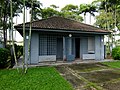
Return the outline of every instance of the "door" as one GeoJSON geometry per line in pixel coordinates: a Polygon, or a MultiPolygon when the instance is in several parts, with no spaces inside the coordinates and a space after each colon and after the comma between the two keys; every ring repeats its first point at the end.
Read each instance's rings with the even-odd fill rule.
{"type": "Polygon", "coordinates": [[[75,58],[80,58],[80,38],[75,38],[75,58]]]}
{"type": "Polygon", "coordinates": [[[57,38],[57,57],[56,55],[57,60],[63,60],[63,38],[57,38]]]}

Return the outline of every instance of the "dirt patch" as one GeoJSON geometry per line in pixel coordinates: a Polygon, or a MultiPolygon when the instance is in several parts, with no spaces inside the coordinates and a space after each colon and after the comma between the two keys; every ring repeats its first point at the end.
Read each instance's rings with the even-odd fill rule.
{"type": "Polygon", "coordinates": [[[75,90],[85,90],[83,89],[85,84],[82,80],[81,80],[76,77],[69,72],[67,71],[69,70],[65,70],[67,69],[63,66],[57,66],[56,68],[65,79],[70,82],[75,90]]]}
{"type": "Polygon", "coordinates": [[[83,64],[77,64],[69,65],[69,69],[70,68],[79,72],[86,72],[91,71],[104,69],[109,68],[107,66],[100,63],[87,63],[83,64]]]}
{"type": "Polygon", "coordinates": [[[99,86],[106,90],[120,90],[120,69],[113,69],[109,67],[106,65],[99,63],[87,63],[83,64],[78,64],[66,65],[56,66],[56,68],[65,79],[70,82],[75,90],[97,90],[95,89],[89,84],[88,84],[82,80],[81,80],[77,77],[75,76],[71,73],[70,72],[66,67],[67,67],[75,71],[75,73],[81,76],[90,82],[97,85],[98,86],[99,86]]]}
{"type": "Polygon", "coordinates": [[[117,72],[112,70],[107,70],[103,71],[99,71],[86,73],[79,73],[79,75],[83,76],[85,78],[90,81],[94,83],[103,83],[107,81],[109,81],[113,79],[117,79],[120,78],[120,73],[117,72]]]}
{"type": "Polygon", "coordinates": [[[118,82],[114,82],[110,83],[112,82],[106,83],[104,84],[103,87],[104,88],[108,90],[120,90],[120,81],[118,82]]]}

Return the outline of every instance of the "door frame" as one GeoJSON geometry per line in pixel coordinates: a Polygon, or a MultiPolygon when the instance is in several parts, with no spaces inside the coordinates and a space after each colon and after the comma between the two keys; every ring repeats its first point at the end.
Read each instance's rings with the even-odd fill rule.
{"type": "Polygon", "coordinates": [[[75,58],[82,58],[80,57],[80,38],[79,37],[75,38],[75,58]],[[77,53],[78,53],[78,56],[77,56],[77,53]],[[78,40],[79,42],[77,43],[78,40]],[[77,46],[76,44],[78,44],[77,46]],[[77,52],[77,51],[79,51],[77,52]]]}
{"type": "Polygon", "coordinates": [[[56,41],[56,60],[59,61],[63,61],[63,38],[57,38],[56,41]],[[58,53],[58,42],[59,40],[57,39],[61,39],[62,43],[61,41],[62,48],[61,53],[62,56],[59,58],[57,57],[58,53]]]}

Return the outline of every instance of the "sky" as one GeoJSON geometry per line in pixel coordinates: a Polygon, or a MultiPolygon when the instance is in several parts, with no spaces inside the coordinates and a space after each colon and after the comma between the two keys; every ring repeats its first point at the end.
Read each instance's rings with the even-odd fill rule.
{"type": "MultiPolygon", "coordinates": [[[[59,9],[63,8],[65,5],[69,4],[78,5],[79,6],[81,4],[89,4],[93,1],[95,0],[38,0],[43,4],[43,8],[46,7],[48,7],[53,4],[60,7],[59,8],[59,9]]],[[[20,16],[16,18],[13,19],[14,23],[17,24],[21,24],[23,21],[23,16],[21,13],[20,16]]],[[[17,41],[22,41],[23,40],[21,36],[17,31],[15,36],[16,40],[17,41]]],[[[26,22],[29,22],[30,18],[29,11],[27,11],[27,17],[26,22]]],[[[89,19],[89,14],[87,14],[86,17],[86,23],[89,24],[90,24],[89,19]]],[[[92,16],[91,22],[92,20],[92,25],[95,21],[95,20],[92,16]]]]}
{"type": "Polygon", "coordinates": [[[43,6],[46,7],[50,6],[52,4],[56,4],[54,5],[61,7],[59,8],[63,8],[65,5],[69,4],[78,5],[85,3],[83,4],[88,4],[89,2],[89,4],[94,0],[39,0],[42,4],[43,2],[43,6]]]}
{"type": "MultiPolygon", "coordinates": [[[[78,5],[79,6],[80,4],[90,4],[92,1],[94,1],[94,0],[37,0],[41,2],[43,6],[42,6],[43,9],[44,7],[48,7],[53,4],[59,7],[59,11],[60,9],[69,4],[78,5]]],[[[17,24],[23,23],[23,15],[21,13],[19,17],[17,17],[17,22],[16,22],[16,18],[14,18],[14,21],[17,24]]],[[[30,21],[30,15],[29,15],[29,11],[27,11],[27,18],[26,18],[26,22],[29,22],[30,21]]],[[[89,22],[86,23],[89,24],[89,22]]],[[[90,18],[88,17],[88,18],[90,18]]],[[[88,15],[87,15],[88,16],[88,15]]]]}

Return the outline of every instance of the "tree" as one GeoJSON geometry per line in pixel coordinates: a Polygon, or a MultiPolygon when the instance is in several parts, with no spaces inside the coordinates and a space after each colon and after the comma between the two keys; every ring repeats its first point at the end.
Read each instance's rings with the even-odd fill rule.
{"type": "Polygon", "coordinates": [[[0,3],[0,26],[1,28],[3,24],[2,23],[3,12],[3,8],[4,0],[1,0],[0,3]]]}
{"type": "Polygon", "coordinates": [[[98,7],[93,4],[88,4],[88,11],[90,15],[90,25],[91,23],[91,15],[94,16],[96,15],[93,13],[98,12],[97,8],[98,7]]]}
{"type": "MultiPolygon", "coordinates": [[[[10,0],[0,0],[0,26],[3,30],[4,40],[4,47],[6,47],[7,37],[7,29],[8,29],[10,25],[9,25],[8,21],[10,18],[10,11],[9,13],[10,9],[10,0]]],[[[13,17],[18,16],[20,12],[21,13],[22,13],[23,5],[23,0],[12,0],[12,2],[13,6],[12,4],[13,10],[13,17]]],[[[40,7],[41,3],[39,1],[35,0],[34,0],[33,7],[34,11],[33,9],[34,13],[34,18],[37,19],[37,12],[36,14],[37,10],[40,10],[40,7]]],[[[30,5],[30,0],[25,0],[25,6],[26,8],[30,8],[31,4],[30,5]]]]}
{"type": "Polygon", "coordinates": [[[27,72],[28,66],[28,62],[30,61],[30,57],[31,47],[30,49],[31,45],[31,33],[32,27],[33,15],[33,0],[31,2],[31,11],[30,24],[29,36],[28,45],[28,56],[26,64],[26,68],[25,73],[27,72]]]}
{"type": "Polygon", "coordinates": [[[23,61],[22,59],[23,67],[23,71],[25,74],[25,0],[23,0],[23,61]]]}
{"type": "Polygon", "coordinates": [[[59,8],[59,6],[57,6],[53,4],[49,6],[55,9],[59,8]]]}
{"type": "MultiPolygon", "coordinates": [[[[33,13],[33,16],[32,17],[33,17],[33,20],[37,20],[40,19],[40,16],[41,16],[41,6],[42,6],[42,3],[40,3],[39,1],[36,0],[27,0],[25,2],[26,9],[31,9],[32,8],[33,11],[32,12],[33,13]],[[31,3],[31,2],[33,2],[31,3]],[[34,3],[32,4],[32,3],[34,3]]],[[[30,10],[30,14],[31,14],[31,10],[30,10]]]]}
{"type": "MultiPolygon", "coordinates": [[[[0,17],[1,21],[0,19],[1,23],[1,27],[3,30],[4,35],[3,33],[4,36],[4,47],[6,47],[7,37],[7,32],[8,26],[9,26],[7,22],[10,17],[10,11],[9,13],[10,9],[10,1],[8,0],[1,0],[0,7],[1,7],[0,10],[1,12],[0,17]]],[[[15,16],[20,12],[21,12],[21,6],[19,0],[14,0],[12,1],[13,7],[13,18],[15,16]],[[19,12],[18,11],[19,8],[19,12]]]]}
{"type": "Polygon", "coordinates": [[[86,24],[86,13],[89,13],[90,15],[90,24],[91,22],[91,15],[94,16],[95,16],[94,12],[97,12],[97,7],[95,5],[91,4],[80,4],[79,11],[80,14],[82,14],[83,12],[84,16],[84,20],[86,24]]]}
{"type": "MultiPolygon", "coordinates": [[[[119,14],[120,14],[119,12],[120,10],[118,7],[120,2],[119,0],[98,0],[94,2],[95,4],[96,2],[99,7],[99,11],[100,15],[96,17],[97,19],[96,18],[96,23],[95,24],[100,27],[103,28],[104,28],[113,32],[115,32],[115,28],[118,27],[119,27],[120,23],[119,19],[120,20],[119,14]]],[[[111,53],[110,49],[110,45],[112,45],[112,47],[115,42],[116,44],[114,36],[116,35],[114,33],[110,33],[112,34],[108,36],[108,44],[109,52],[111,53]],[[112,42],[110,42],[111,39],[112,42]]]]}
{"type": "Polygon", "coordinates": [[[61,9],[61,13],[63,14],[60,14],[64,16],[63,17],[71,19],[78,21],[81,21],[79,22],[83,21],[83,19],[79,14],[79,10],[77,5],[67,4],[69,5],[67,5],[61,9]]]}
{"type": "Polygon", "coordinates": [[[6,7],[7,7],[7,3],[9,7],[8,1],[5,0],[3,6],[5,8],[2,8],[3,18],[2,16],[3,20],[2,23],[3,21],[3,29],[4,41],[4,47],[6,47],[7,35],[7,21],[8,15],[8,11],[6,7]]]}
{"type": "MultiPolygon", "coordinates": [[[[108,22],[109,19],[108,20],[109,16],[107,16],[108,14],[107,13],[112,13],[111,14],[112,19],[113,18],[112,22],[113,22],[112,26],[113,25],[111,29],[110,27],[111,31],[114,27],[117,27],[115,26],[119,27],[119,22],[120,24],[119,19],[120,19],[119,16],[120,12],[119,14],[120,10],[119,5],[120,1],[118,0],[98,0],[94,2],[97,6],[98,4],[99,9],[99,13],[104,12],[106,13],[106,14],[106,18],[103,19],[107,19],[108,22]]],[[[108,28],[109,25],[105,26],[108,28]]],[[[106,23],[107,23],[107,22],[106,22],[106,23]]]]}
{"type": "Polygon", "coordinates": [[[24,1],[26,0],[23,1],[23,7],[24,5],[23,10],[24,8],[23,13],[23,43],[24,41],[23,46],[23,72],[26,73],[27,73],[28,67],[28,63],[30,59],[30,52],[31,40],[31,36],[32,22],[34,18],[34,20],[38,19],[37,16],[39,14],[38,10],[37,12],[35,11],[40,9],[40,7],[41,3],[39,1],[33,0],[24,1]],[[28,56],[26,61],[25,58],[25,10],[27,7],[31,9],[30,12],[31,16],[30,25],[29,35],[28,48],[28,56]],[[25,66],[26,63],[26,68],[25,66]]]}
{"type": "MultiPolygon", "coordinates": [[[[18,65],[16,56],[14,44],[13,31],[13,9],[12,4],[12,0],[10,0],[10,10],[11,18],[10,16],[11,21],[11,25],[12,35],[12,47],[14,55],[14,57],[16,65],[18,65]]],[[[19,73],[19,69],[17,67],[17,69],[19,73]]]]}
{"type": "Polygon", "coordinates": [[[83,12],[84,16],[84,21],[86,24],[86,13],[88,12],[87,5],[85,4],[80,4],[80,7],[79,14],[82,14],[83,12]]]}
{"type": "Polygon", "coordinates": [[[54,5],[50,5],[50,7],[44,8],[40,10],[42,11],[38,13],[41,13],[41,18],[46,18],[54,16],[59,16],[67,18],[74,20],[81,21],[79,22],[83,21],[82,17],[78,14],[78,6],[70,4],[68,5],[67,5],[59,11],[56,9],[59,8],[58,6],[54,5]]]}
{"type": "Polygon", "coordinates": [[[96,16],[96,19],[95,26],[105,29],[107,29],[107,24],[109,24],[109,28],[112,29],[114,28],[113,23],[113,17],[111,15],[112,13],[111,12],[107,13],[105,13],[102,9],[98,16],[96,16]],[[107,15],[107,19],[106,17],[107,15]]]}
{"type": "Polygon", "coordinates": [[[41,10],[41,16],[42,18],[46,18],[54,16],[61,16],[61,13],[53,8],[52,7],[48,7],[41,10]]]}
{"type": "MultiPolygon", "coordinates": [[[[1,0],[0,3],[1,1],[0,6],[1,6],[0,10],[1,12],[0,17],[1,25],[0,23],[0,28],[3,29],[4,44],[5,49],[6,48],[7,40],[7,30],[9,27],[9,30],[13,30],[13,20],[12,19],[13,17],[18,15],[18,13],[22,12],[21,8],[22,10],[22,5],[20,4],[21,0],[11,0],[13,1],[9,0],[1,0]],[[9,19],[9,23],[8,21],[9,19]],[[10,12],[11,11],[13,12],[10,12]]],[[[15,54],[15,50],[14,46],[10,47],[13,48],[9,50],[11,51],[11,63],[13,66],[14,59],[15,61],[17,66],[16,55],[15,54]],[[13,57],[14,55],[14,58],[12,58],[13,57]]],[[[12,34],[14,33],[12,32],[11,31],[9,35],[12,36],[12,40],[13,42],[13,35],[12,34]]]]}

